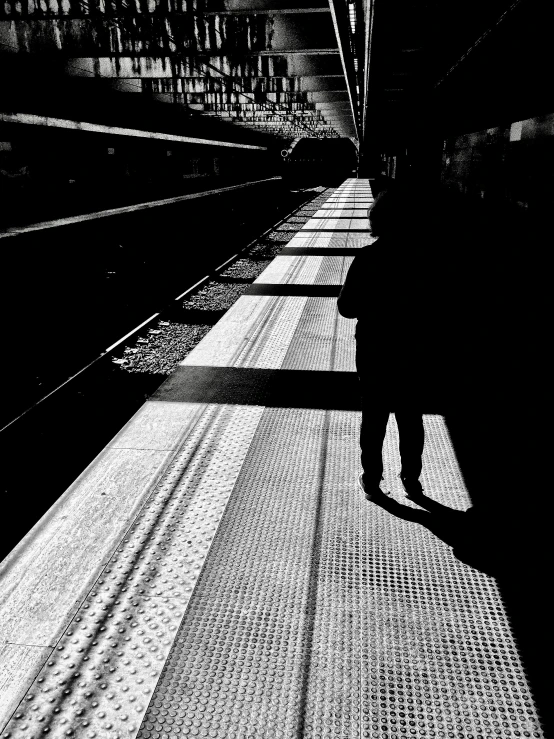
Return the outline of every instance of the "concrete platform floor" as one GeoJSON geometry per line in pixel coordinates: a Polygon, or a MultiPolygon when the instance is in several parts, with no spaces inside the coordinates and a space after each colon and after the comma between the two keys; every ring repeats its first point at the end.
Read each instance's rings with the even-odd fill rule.
{"type": "MultiPolygon", "coordinates": [[[[173,738],[179,736],[222,737],[457,737],[544,737],[495,578],[455,558],[450,546],[422,525],[417,506],[406,499],[398,481],[399,463],[396,422],[391,415],[385,442],[385,479],[396,513],[365,501],[357,488],[359,419],[354,368],[354,322],[338,316],[335,299],[356,250],[371,241],[362,209],[372,200],[368,180],[347,180],[132,419],[0,566],[0,736],[5,737],[173,738]]],[[[423,484],[428,496],[455,514],[471,504],[442,415],[426,415],[423,484]]]]}

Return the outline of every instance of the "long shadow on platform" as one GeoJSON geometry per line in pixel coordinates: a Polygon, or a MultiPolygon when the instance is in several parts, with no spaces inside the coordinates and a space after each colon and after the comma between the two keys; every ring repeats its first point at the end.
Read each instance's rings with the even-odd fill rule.
{"type": "Polygon", "coordinates": [[[378,501],[380,506],[395,516],[404,520],[418,523],[424,526],[452,548],[455,556],[461,561],[481,571],[495,576],[501,571],[510,555],[508,540],[496,530],[491,530],[491,522],[476,514],[474,508],[464,511],[454,510],[425,495],[411,498],[420,508],[413,508],[390,498],[378,501]]]}
{"type": "Polygon", "coordinates": [[[257,296],[314,297],[327,297],[334,298],[338,297],[341,287],[340,285],[324,284],[313,284],[291,283],[282,284],[266,283],[254,283],[245,291],[245,295],[257,296]]]}
{"type": "Polygon", "coordinates": [[[484,398],[478,409],[475,405],[444,414],[460,467],[463,473],[473,505],[466,517],[471,520],[464,537],[454,545],[453,553],[472,566],[489,571],[495,577],[504,601],[545,727],[546,736],[554,736],[552,705],[549,683],[552,660],[550,587],[551,577],[551,511],[550,491],[546,493],[550,455],[542,406],[530,397],[530,373],[519,367],[516,373],[510,372],[512,382],[502,383],[501,391],[492,402],[484,398]]]}
{"type": "Polygon", "coordinates": [[[214,403],[244,405],[262,405],[270,407],[348,410],[357,411],[360,407],[358,378],[355,372],[314,371],[185,365],[178,367],[150,399],[156,401],[196,403],[214,403]]]}
{"type": "Polygon", "coordinates": [[[547,737],[554,736],[551,694],[549,688],[552,659],[550,589],[551,533],[550,500],[543,487],[549,482],[547,470],[540,467],[549,456],[539,407],[530,401],[523,403],[521,397],[509,399],[509,384],[503,383],[494,396],[480,395],[442,411],[473,506],[466,512],[452,510],[433,499],[435,491],[424,491],[429,494],[413,501],[420,507],[416,509],[387,498],[380,505],[393,515],[422,525],[451,547],[453,555],[465,564],[494,577],[502,597],[547,737]],[[532,477],[536,469],[547,476],[532,477]]]}
{"type": "MultiPolygon", "coordinates": [[[[544,232],[539,219],[520,221],[507,211],[492,208],[486,213],[485,226],[479,236],[481,261],[473,264],[485,275],[486,296],[479,306],[483,310],[477,317],[483,327],[484,342],[474,360],[480,382],[455,403],[448,404],[443,412],[460,468],[463,474],[473,507],[466,517],[466,534],[454,544],[453,553],[472,566],[491,570],[498,584],[544,725],[546,736],[554,736],[554,725],[549,675],[554,657],[552,652],[550,591],[551,573],[551,484],[549,477],[551,453],[550,433],[551,417],[548,407],[550,383],[544,336],[548,336],[545,275],[548,271],[544,262],[544,232]]],[[[463,377],[453,377],[455,384],[463,387],[463,377]]]]}

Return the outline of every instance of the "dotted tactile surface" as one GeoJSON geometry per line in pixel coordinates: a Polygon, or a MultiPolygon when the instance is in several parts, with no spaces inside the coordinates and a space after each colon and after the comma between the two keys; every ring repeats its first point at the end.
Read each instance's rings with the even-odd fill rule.
{"type": "MultiPolygon", "coordinates": [[[[397,478],[400,467],[396,421],[391,415],[384,446],[385,484],[404,516],[365,501],[357,489],[359,412],[198,404],[198,421],[173,461],[3,734],[7,737],[72,736],[106,739],[171,739],[182,736],[217,737],[302,737],[486,739],[490,737],[543,737],[495,580],[457,559],[449,546],[432,532],[418,508],[404,497],[397,478]]],[[[353,322],[338,317],[333,298],[267,297],[245,347],[233,355],[234,367],[271,367],[312,371],[353,371],[353,322]]],[[[468,497],[442,416],[426,416],[423,484],[427,495],[456,513],[468,508],[468,497]]],[[[323,257],[309,268],[314,284],[336,284],[352,257],[323,257]]],[[[350,189],[366,183],[350,179],[344,187],[350,189]]]]}
{"type": "MultiPolygon", "coordinates": [[[[370,505],[371,513],[363,510],[361,521],[361,630],[364,658],[361,663],[362,679],[362,735],[376,737],[401,735],[450,737],[525,736],[542,737],[541,732],[495,579],[457,561],[450,547],[418,523],[391,515],[384,509],[370,505]]],[[[458,512],[468,507],[467,496],[442,417],[425,416],[426,440],[423,481],[426,492],[444,505],[458,512]]],[[[397,475],[400,468],[395,420],[391,416],[385,446],[385,477],[394,496],[404,507],[417,508],[404,498],[399,488],[397,475]]]]}
{"type": "MultiPolygon", "coordinates": [[[[143,737],[188,735],[243,737],[369,737],[408,736],[431,737],[542,736],[494,580],[456,561],[448,547],[418,524],[393,517],[386,511],[362,500],[351,483],[357,467],[357,413],[266,409],[205,567],[139,735],[143,737]]],[[[427,417],[426,463],[435,475],[449,442],[441,417],[427,417]]],[[[395,423],[391,417],[386,444],[386,475],[398,474],[395,423]]],[[[464,504],[465,492],[459,475],[442,502],[458,507],[464,504]]]]}

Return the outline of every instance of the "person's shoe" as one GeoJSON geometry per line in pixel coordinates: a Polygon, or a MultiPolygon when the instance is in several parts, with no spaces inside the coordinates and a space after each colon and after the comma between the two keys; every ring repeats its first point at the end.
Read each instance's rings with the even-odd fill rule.
{"type": "Polygon", "coordinates": [[[358,485],[368,501],[378,501],[382,499],[387,499],[387,494],[382,491],[379,486],[375,486],[369,493],[363,481],[363,473],[360,473],[358,480],[358,485]]]}
{"type": "Polygon", "coordinates": [[[418,479],[409,478],[405,477],[400,474],[399,476],[406,492],[406,496],[410,499],[415,499],[419,498],[424,497],[424,492],[421,483],[418,479]]]}

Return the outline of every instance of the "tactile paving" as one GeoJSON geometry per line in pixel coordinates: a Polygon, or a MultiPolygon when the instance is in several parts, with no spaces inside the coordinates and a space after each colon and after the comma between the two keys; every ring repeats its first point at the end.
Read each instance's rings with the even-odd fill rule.
{"type": "Polygon", "coordinates": [[[298,737],[308,662],[312,555],[322,473],[322,444],[326,412],[314,410],[266,409],[228,507],[220,535],[212,547],[209,566],[204,569],[195,592],[194,604],[189,608],[138,737],[147,739],[157,732],[176,733],[158,708],[162,707],[182,720],[179,730],[187,735],[195,727],[201,735],[221,737],[298,737]]]}
{"type": "MultiPolygon", "coordinates": [[[[234,366],[243,367],[272,368],[279,368],[287,351],[302,314],[307,298],[296,296],[287,298],[279,297],[273,298],[267,305],[267,311],[250,332],[250,341],[235,357],[234,366]]],[[[240,300],[251,300],[256,299],[245,297],[240,300]]]]}
{"type": "Polygon", "coordinates": [[[349,234],[347,233],[338,233],[334,234],[330,233],[304,232],[305,233],[298,232],[289,242],[287,246],[308,248],[312,246],[319,248],[317,249],[326,248],[345,247],[347,243],[349,234]]]}
{"type": "MultiPolygon", "coordinates": [[[[2,736],[8,738],[64,737],[170,739],[180,737],[316,739],[471,739],[544,737],[495,579],[458,560],[448,544],[433,533],[432,515],[406,500],[399,484],[398,430],[391,414],[384,445],[384,478],[391,495],[391,509],[366,502],[357,489],[359,412],[338,410],[322,396],[322,408],[198,405],[198,420],[52,654],[2,736]]],[[[227,367],[313,372],[354,372],[354,323],[337,315],[335,299],[316,297],[250,297],[238,301],[264,301],[248,328],[248,341],[228,354],[227,367]]],[[[424,489],[437,503],[461,515],[470,502],[442,416],[425,415],[424,489]]],[[[309,275],[315,285],[331,285],[343,278],[352,256],[296,257],[290,278],[309,275]]],[[[367,190],[367,181],[350,179],[335,194],[367,190]]],[[[311,236],[301,241],[323,249],[331,239],[311,236]]]]}
{"type": "Polygon", "coordinates": [[[294,284],[313,284],[320,268],[323,257],[319,256],[277,256],[271,265],[264,271],[255,284],[257,285],[275,282],[289,283],[294,284]]]}
{"type": "Polygon", "coordinates": [[[135,736],[186,607],[262,412],[262,407],[207,406],[190,435],[162,478],[47,661],[14,717],[3,732],[2,737],[77,736],[104,739],[135,736]]]}

